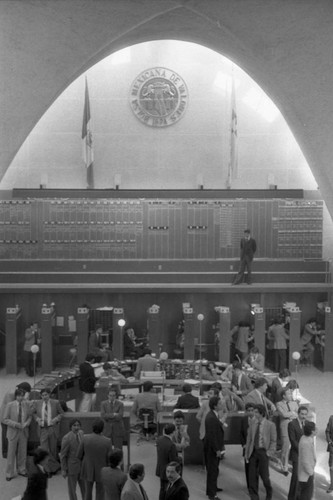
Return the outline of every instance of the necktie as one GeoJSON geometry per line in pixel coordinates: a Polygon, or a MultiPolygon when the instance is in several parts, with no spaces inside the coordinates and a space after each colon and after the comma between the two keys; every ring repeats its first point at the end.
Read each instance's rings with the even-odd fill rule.
{"type": "Polygon", "coordinates": [[[268,409],[265,398],[264,397],[262,393],[261,397],[262,403],[265,409],[266,413],[266,414],[267,419],[269,415],[268,413],[268,409]]]}
{"type": "Polygon", "coordinates": [[[287,404],[288,411],[292,411],[290,409],[290,405],[288,401],[286,404],[287,404]]]}
{"type": "Polygon", "coordinates": [[[180,444],[181,444],[182,438],[181,432],[180,429],[178,429],[177,434],[177,443],[180,444]]]}
{"type": "Polygon", "coordinates": [[[48,426],[48,403],[45,403],[44,410],[44,414],[43,418],[44,422],[44,426],[48,426]]]}
{"type": "Polygon", "coordinates": [[[255,449],[259,448],[259,436],[260,430],[259,432],[260,424],[258,424],[255,435],[254,440],[254,447],[255,449]]]}
{"type": "Polygon", "coordinates": [[[148,498],[144,489],[141,485],[140,483],[139,486],[142,496],[144,500],[148,500],[148,498]]]}
{"type": "Polygon", "coordinates": [[[22,423],[22,404],[20,401],[18,411],[18,423],[22,423]]]}

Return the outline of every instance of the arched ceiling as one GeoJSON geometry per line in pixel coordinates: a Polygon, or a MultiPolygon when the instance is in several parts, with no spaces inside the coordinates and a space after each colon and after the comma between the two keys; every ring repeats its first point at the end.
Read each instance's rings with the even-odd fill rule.
{"type": "Polygon", "coordinates": [[[333,115],[333,2],[329,0],[139,0],[1,0],[0,5],[0,58],[1,80],[0,103],[1,121],[0,144],[0,175],[1,179],[24,140],[50,105],[73,80],[93,64],[115,51],[132,44],[157,39],[175,39],[199,43],[219,52],[233,60],[255,79],[279,107],[300,145],[313,173],[330,212],[333,217],[333,175],[330,163],[333,157],[333,128],[331,122],[333,115]]]}

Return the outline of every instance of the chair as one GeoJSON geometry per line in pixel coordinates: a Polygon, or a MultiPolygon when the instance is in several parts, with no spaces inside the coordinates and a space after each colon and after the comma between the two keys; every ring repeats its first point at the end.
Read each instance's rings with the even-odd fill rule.
{"type": "Polygon", "coordinates": [[[141,408],[138,413],[138,417],[142,426],[140,433],[137,439],[137,444],[144,440],[148,441],[151,434],[155,434],[157,427],[154,418],[154,410],[149,408],[141,408]]]}

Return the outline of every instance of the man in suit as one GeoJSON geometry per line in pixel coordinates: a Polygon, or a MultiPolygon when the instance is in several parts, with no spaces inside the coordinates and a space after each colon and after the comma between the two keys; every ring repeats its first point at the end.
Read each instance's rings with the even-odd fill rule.
{"type": "Polygon", "coordinates": [[[265,396],[268,386],[266,378],[258,378],[254,384],[254,389],[246,395],[245,399],[245,403],[251,403],[255,405],[263,405],[265,409],[267,417],[272,415],[276,409],[275,405],[265,396]]]}
{"type": "Polygon", "coordinates": [[[219,418],[219,412],[222,408],[222,402],[220,398],[216,396],[212,396],[209,401],[209,406],[210,410],[206,416],[205,421],[204,453],[207,474],[206,479],[206,493],[210,500],[220,500],[216,493],[223,490],[217,486],[217,481],[219,469],[219,464],[224,448],[224,434],[223,425],[219,418]]]}
{"type": "Polygon", "coordinates": [[[289,454],[289,459],[292,464],[292,473],[288,495],[288,500],[297,500],[298,476],[298,451],[299,443],[300,439],[303,434],[304,423],[308,415],[308,410],[306,406],[301,405],[298,409],[298,413],[297,418],[292,420],[288,425],[288,434],[291,446],[289,454]]]}
{"type": "Polygon", "coordinates": [[[178,461],[178,454],[176,446],[173,440],[173,436],[175,432],[175,424],[166,424],[163,430],[163,435],[158,438],[156,443],[157,449],[157,457],[156,474],[160,479],[160,487],[159,500],[164,500],[164,496],[166,488],[168,484],[168,480],[166,474],[166,467],[169,462],[178,461]]]}
{"type": "Polygon", "coordinates": [[[248,393],[252,391],[253,387],[252,383],[248,376],[243,372],[242,367],[242,363],[237,361],[233,361],[233,373],[231,383],[231,389],[235,394],[244,399],[248,393]]]}
{"type": "Polygon", "coordinates": [[[80,477],[80,473],[81,463],[77,456],[79,445],[84,435],[81,429],[81,423],[79,419],[75,418],[69,422],[69,427],[70,431],[63,437],[61,445],[60,457],[62,477],[67,478],[69,499],[72,500],[77,500],[76,489],[77,482],[79,485],[82,497],[83,499],[85,493],[84,482],[80,477]]]}
{"type": "Polygon", "coordinates": [[[120,500],[122,490],[127,480],[127,476],[121,469],[123,461],[123,452],[119,449],[114,449],[109,455],[109,467],[103,467],[101,471],[101,479],[104,489],[104,500],[120,500]]]}
{"type": "Polygon", "coordinates": [[[38,425],[40,437],[40,446],[49,452],[49,457],[47,465],[44,467],[49,474],[55,473],[60,469],[60,465],[58,461],[57,442],[59,435],[59,423],[64,412],[58,400],[51,399],[50,396],[51,392],[49,388],[43,388],[41,391],[41,400],[34,401],[34,408],[35,410],[34,417],[38,425]]]}
{"type": "Polygon", "coordinates": [[[329,460],[328,462],[330,474],[330,485],[327,491],[327,493],[331,493],[333,490],[333,416],[332,414],[329,418],[325,432],[326,439],[327,443],[327,450],[329,453],[329,460]]]}
{"type": "Polygon", "coordinates": [[[135,374],[136,379],[139,379],[140,377],[141,372],[150,371],[155,371],[157,370],[158,360],[154,357],[150,354],[152,354],[152,350],[148,348],[144,348],[143,351],[143,356],[139,358],[137,364],[135,374]]]}
{"type": "Polygon", "coordinates": [[[110,438],[114,447],[118,449],[122,450],[125,433],[125,429],[123,417],[124,413],[124,404],[117,399],[117,390],[111,387],[108,392],[108,400],[101,402],[101,418],[105,421],[104,435],[110,438]]]}
{"type": "Polygon", "coordinates": [[[189,492],[187,486],[182,478],[180,474],[181,472],[181,465],[176,462],[170,462],[167,466],[166,471],[166,475],[168,480],[168,484],[166,490],[164,500],[189,500],[189,492]]]}
{"type": "Polygon", "coordinates": [[[148,497],[141,483],[144,479],[145,473],[144,465],[140,463],[136,463],[131,466],[129,470],[129,477],[126,482],[122,490],[121,495],[121,500],[148,500],[148,497]]]}
{"type": "MultiPolygon", "coordinates": [[[[15,401],[15,392],[7,392],[5,395],[0,407],[0,418],[2,434],[2,454],[3,458],[7,458],[8,447],[7,432],[7,426],[3,421],[4,413],[6,406],[9,402],[15,401]]],[[[30,394],[31,390],[31,385],[27,382],[22,382],[16,386],[15,389],[21,389],[24,391],[26,399],[29,399],[30,394]]]]}
{"type": "Polygon", "coordinates": [[[103,500],[104,494],[104,490],[101,478],[101,468],[108,466],[108,456],[113,447],[110,439],[102,435],[104,427],[104,423],[102,419],[96,419],[93,423],[92,428],[93,432],[90,434],[84,435],[77,452],[77,457],[81,462],[81,470],[80,477],[85,483],[85,493],[84,500],[92,500],[92,493],[94,482],[96,485],[96,500],[103,500]]]}
{"type": "Polygon", "coordinates": [[[102,344],[102,338],[103,330],[102,325],[96,325],[95,331],[91,331],[89,335],[88,342],[88,353],[93,354],[94,358],[102,362],[105,362],[111,359],[111,351],[106,349],[102,344]]]}
{"type": "Polygon", "coordinates": [[[25,392],[21,389],[16,389],[14,394],[15,400],[7,404],[4,413],[4,422],[7,427],[8,450],[7,455],[6,480],[9,481],[15,476],[15,460],[16,463],[18,474],[25,477],[27,476],[26,468],[27,448],[29,429],[28,430],[31,420],[31,410],[28,402],[24,400],[25,392]]]}
{"type": "Polygon", "coordinates": [[[192,386],[190,384],[186,383],[182,386],[182,390],[184,394],[179,397],[175,406],[174,409],[195,409],[200,408],[199,398],[194,396],[191,394],[192,390],[192,386]]]}
{"type": "Polygon", "coordinates": [[[245,449],[248,431],[249,426],[254,416],[254,410],[255,406],[251,403],[247,403],[245,407],[245,415],[241,418],[240,438],[243,451],[246,481],[248,490],[249,492],[249,466],[248,461],[245,460],[245,449]]]}
{"type": "Polygon", "coordinates": [[[287,477],[288,473],[289,456],[290,442],[288,432],[288,425],[293,419],[297,418],[298,413],[298,403],[292,400],[292,391],[286,388],[282,390],[282,400],[277,403],[277,410],[279,414],[279,418],[280,434],[282,449],[281,450],[281,463],[282,471],[287,477]]]}
{"type": "Polygon", "coordinates": [[[314,438],[316,434],[316,427],[314,422],[305,421],[303,429],[304,433],[299,442],[298,456],[298,469],[299,491],[299,496],[300,500],[311,500],[313,496],[314,484],[314,472],[316,461],[316,455],[315,451],[314,438]]]}
{"type": "Polygon", "coordinates": [[[291,376],[291,373],[288,368],[280,371],[278,377],[273,378],[272,383],[270,388],[271,394],[271,398],[274,404],[278,403],[277,402],[282,400],[282,396],[281,393],[282,391],[286,386],[289,381],[291,376]]]}
{"type": "Polygon", "coordinates": [[[276,449],[276,444],[277,436],[275,424],[266,419],[265,406],[257,404],[254,410],[254,417],[251,422],[249,427],[248,432],[245,450],[245,459],[249,464],[249,492],[251,500],[259,500],[258,489],[260,476],[266,490],[266,500],[272,500],[272,488],[269,475],[269,457],[274,456],[276,449]]]}
{"type": "Polygon", "coordinates": [[[260,353],[259,349],[257,346],[253,346],[250,350],[249,355],[244,359],[244,363],[248,365],[252,368],[257,371],[264,371],[265,365],[265,359],[264,355],[260,353]]]}
{"type": "Polygon", "coordinates": [[[174,417],[175,430],[172,439],[176,446],[178,454],[178,458],[180,465],[179,471],[182,476],[182,468],[184,460],[183,459],[184,451],[190,444],[190,438],[187,432],[187,425],[184,424],[185,419],[185,415],[182,411],[178,410],[178,411],[174,412],[173,419],[174,417]]]}
{"type": "Polygon", "coordinates": [[[286,331],[284,325],[284,320],[281,318],[275,318],[273,324],[269,328],[267,334],[268,339],[272,341],[272,348],[274,352],[274,371],[279,372],[283,370],[287,367],[287,340],[289,340],[289,336],[286,331]]]}
{"type": "Polygon", "coordinates": [[[84,412],[92,411],[93,409],[96,396],[95,384],[97,380],[92,364],[95,362],[95,356],[91,353],[87,353],[86,357],[84,362],[80,364],[79,368],[80,372],[79,387],[83,393],[83,397],[79,407],[79,411],[84,412]]]}
{"type": "Polygon", "coordinates": [[[245,276],[245,272],[247,269],[247,276],[245,281],[249,286],[252,282],[252,262],[257,248],[255,239],[251,237],[251,233],[249,229],[245,229],[244,232],[244,236],[240,242],[240,248],[241,252],[240,257],[240,266],[239,271],[232,285],[237,285],[243,282],[245,276]]]}

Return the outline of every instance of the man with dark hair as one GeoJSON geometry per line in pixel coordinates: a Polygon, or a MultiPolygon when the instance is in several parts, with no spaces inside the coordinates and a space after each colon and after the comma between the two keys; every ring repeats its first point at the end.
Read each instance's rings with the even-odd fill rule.
{"type": "Polygon", "coordinates": [[[131,411],[141,422],[142,420],[142,413],[146,410],[151,410],[153,413],[153,421],[149,423],[148,433],[155,433],[157,426],[156,422],[157,420],[157,413],[161,411],[161,406],[159,401],[158,396],[153,390],[153,383],[150,381],[145,381],[143,384],[143,392],[136,395],[134,401],[131,411]]]}
{"type": "Polygon", "coordinates": [[[110,438],[114,447],[118,449],[122,449],[124,438],[126,433],[125,429],[124,420],[124,406],[123,402],[117,399],[117,390],[111,386],[108,392],[108,400],[101,402],[101,417],[105,422],[105,426],[104,435],[110,438]]]}
{"type": "Polygon", "coordinates": [[[250,229],[244,229],[244,236],[240,242],[240,248],[241,252],[240,257],[240,266],[239,271],[234,280],[232,284],[237,285],[243,283],[244,279],[245,278],[245,284],[246,282],[249,286],[252,282],[252,262],[257,248],[255,239],[251,237],[250,229]],[[245,277],[245,272],[247,269],[247,277],[245,277]]]}
{"type": "Polygon", "coordinates": [[[158,360],[154,357],[150,354],[152,354],[152,350],[147,347],[143,349],[143,356],[138,359],[136,368],[135,372],[135,376],[138,380],[140,377],[141,372],[151,371],[155,371],[157,370],[158,360]]]}
{"type": "Polygon", "coordinates": [[[292,392],[290,389],[284,388],[281,393],[282,395],[282,400],[277,403],[277,409],[279,416],[280,435],[281,441],[281,458],[280,456],[282,471],[287,477],[288,473],[289,459],[290,442],[288,432],[288,426],[289,422],[296,418],[298,414],[298,403],[292,400],[292,392]]]}
{"type": "Polygon", "coordinates": [[[263,405],[265,409],[267,417],[271,415],[275,412],[276,408],[274,404],[266,397],[266,393],[268,385],[266,378],[259,378],[255,380],[254,389],[246,395],[245,399],[245,403],[251,403],[255,405],[263,405]]]}
{"type": "Polygon", "coordinates": [[[83,436],[78,449],[77,456],[82,463],[80,476],[85,482],[85,495],[84,500],[92,500],[92,493],[94,482],[96,485],[96,500],[103,500],[104,492],[101,476],[101,468],[108,466],[108,458],[109,454],[112,449],[112,444],[110,439],[102,435],[104,427],[104,423],[102,419],[96,419],[93,423],[92,428],[93,432],[83,436]]]}
{"type": "Polygon", "coordinates": [[[182,475],[182,465],[184,461],[183,455],[184,451],[190,444],[190,438],[187,432],[187,425],[184,425],[185,417],[184,413],[179,410],[174,413],[173,417],[175,426],[175,431],[172,439],[176,446],[178,454],[178,458],[180,465],[180,475],[182,475]]]}
{"type": "MultiPolygon", "coordinates": [[[[2,454],[3,458],[7,458],[8,449],[7,430],[7,425],[3,422],[4,414],[5,409],[8,403],[15,401],[15,392],[7,392],[5,395],[0,408],[0,419],[2,431],[2,454]]],[[[31,390],[31,385],[27,382],[20,382],[14,389],[20,389],[24,391],[25,395],[24,394],[25,399],[29,399],[30,394],[31,390]]]]}
{"type": "Polygon", "coordinates": [[[79,419],[74,418],[69,421],[69,427],[70,431],[62,438],[60,454],[61,470],[63,478],[67,478],[69,500],[77,500],[76,490],[76,486],[78,482],[82,497],[84,499],[85,489],[85,483],[80,477],[81,462],[77,457],[78,448],[84,434],[81,428],[81,423],[79,419]]]}
{"type": "Polygon", "coordinates": [[[298,409],[298,414],[297,418],[293,419],[288,425],[288,434],[291,446],[289,454],[289,459],[292,464],[292,473],[288,495],[288,500],[297,500],[298,476],[298,453],[299,443],[300,439],[303,434],[304,423],[308,415],[308,407],[301,405],[298,409]]]}
{"type": "Polygon", "coordinates": [[[92,364],[95,362],[95,356],[91,353],[87,353],[86,357],[84,362],[80,364],[79,368],[80,372],[79,387],[83,393],[83,397],[79,409],[80,412],[87,412],[93,410],[96,396],[95,384],[97,380],[92,364]]]}
{"type": "Polygon", "coordinates": [[[178,462],[171,462],[167,465],[166,472],[166,476],[168,480],[168,485],[165,494],[164,500],[188,500],[189,496],[189,492],[187,487],[184,481],[181,476],[181,466],[178,462]]]}
{"type": "Polygon", "coordinates": [[[224,432],[223,425],[219,418],[219,413],[222,409],[222,402],[219,396],[212,396],[209,401],[209,406],[210,410],[206,416],[205,421],[204,452],[205,462],[207,474],[206,479],[206,493],[209,499],[210,500],[220,500],[216,493],[223,490],[217,486],[217,482],[219,469],[219,464],[224,448],[224,432]]]}
{"type": "Polygon", "coordinates": [[[191,394],[192,390],[192,386],[188,383],[184,383],[182,390],[184,394],[179,397],[175,406],[174,409],[195,409],[200,408],[199,398],[194,396],[191,394]]]}
{"type": "Polygon", "coordinates": [[[249,378],[243,371],[242,363],[235,361],[234,360],[233,364],[233,373],[231,383],[231,389],[235,394],[243,399],[248,393],[252,391],[253,388],[251,380],[249,378]]]}
{"type": "Polygon", "coordinates": [[[119,449],[114,449],[109,455],[109,467],[103,467],[101,471],[101,481],[103,485],[104,489],[104,500],[120,500],[122,490],[127,479],[127,475],[121,470],[121,468],[123,461],[123,452],[119,449]]]}
{"type": "Polygon", "coordinates": [[[254,413],[255,405],[252,403],[247,403],[245,406],[245,414],[242,418],[241,423],[240,436],[241,444],[243,449],[242,454],[243,452],[246,481],[248,490],[249,492],[249,464],[247,460],[245,460],[245,450],[247,438],[248,430],[251,422],[254,417],[254,413]]]}
{"type": "Polygon", "coordinates": [[[274,404],[278,403],[277,402],[282,400],[281,392],[286,385],[290,379],[291,375],[291,373],[289,369],[286,368],[282,370],[279,373],[278,377],[273,378],[270,390],[271,390],[271,398],[274,404]]]}
{"type": "Polygon", "coordinates": [[[126,482],[122,490],[121,495],[121,500],[149,500],[146,492],[141,484],[145,476],[145,472],[144,465],[140,463],[137,463],[130,466],[129,473],[129,477],[126,482]]]}
{"type": "Polygon", "coordinates": [[[88,352],[94,356],[95,360],[98,360],[102,362],[105,362],[111,359],[112,354],[110,350],[103,347],[102,339],[103,329],[102,325],[96,325],[95,330],[90,332],[88,342],[88,352]]]}
{"type": "Polygon", "coordinates": [[[49,474],[55,474],[60,468],[57,445],[59,434],[59,424],[63,414],[64,413],[58,400],[50,399],[51,391],[48,387],[41,389],[41,400],[34,401],[34,418],[38,425],[40,440],[40,446],[49,452],[49,457],[47,465],[44,467],[49,474]]]}
{"type": "Polygon", "coordinates": [[[314,422],[305,421],[303,429],[304,433],[299,442],[298,472],[299,490],[299,498],[302,500],[310,500],[313,498],[314,482],[314,472],[316,461],[314,438],[316,434],[316,427],[314,422]]]}
{"type": "Polygon", "coordinates": [[[6,480],[9,481],[15,476],[15,464],[19,475],[26,477],[27,475],[26,469],[27,447],[29,427],[31,420],[31,412],[30,407],[27,401],[24,401],[25,392],[21,389],[16,389],[14,396],[16,400],[7,404],[4,413],[4,422],[7,426],[8,449],[8,453],[6,473],[6,480]]]}
{"type": "Polygon", "coordinates": [[[164,495],[168,484],[168,480],[166,474],[166,468],[168,463],[174,461],[178,461],[178,454],[176,446],[173,440],[173,436],[175,432],[175,424],[166,424],[163,430],[163,435],[158,438],[156,443],[157,449],[157,459],[156,474],[160,479],[160,487],[159,500],[164,500],[164,495]]]}
{"type": "Polygon", "coordinates": [[[269,457],[274,456],[276,449],[276,444],[277,436],[275,424],[266,419],[265,406],[257,404],[254,410],[254,417],[251,421],[248,432],[245,450],[245,459],[249,464],[249,493],[252,500],[259,500],[258,490],[259,476],[261,477],[266,491],[266,500],[272,500],[272,488],[269,475],[269,457]]]}

